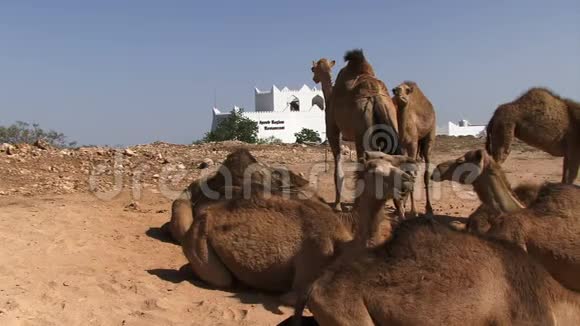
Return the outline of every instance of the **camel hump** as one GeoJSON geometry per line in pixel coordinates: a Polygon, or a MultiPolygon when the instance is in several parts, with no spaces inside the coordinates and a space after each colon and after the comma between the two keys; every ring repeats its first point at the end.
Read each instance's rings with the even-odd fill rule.
{"type": "Polygon", "coordinates": [[[349,63],[356,64],[360,64],[367,61],[365,57],[362,49],[355,49],[347,52],[346,53],[344,57],[344,60],[349,63]]]}

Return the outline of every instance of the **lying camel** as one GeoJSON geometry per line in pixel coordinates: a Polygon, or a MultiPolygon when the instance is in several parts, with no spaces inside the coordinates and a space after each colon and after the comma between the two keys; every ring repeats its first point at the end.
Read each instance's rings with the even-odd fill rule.
{"type": "Polygon", "coordinates": [[[347,219],[348,214],[336,215],[328,205],[318,200],[310,199],[286,198],[277,195],[267,196],[260,191],[255,191],[249,199],[237,196],[230,200],[214,203],[195,211],[193,224],[184,237],[182,248],[195,274],[207,283],[220,288],[229,288],[237,280],[256,289],[279,292],[291,291],[282,296],[282,302],[294,302],[297,293],[303,292],[306,285],[311,283],[324,267],[352,240],[357,239],[349,247],[362,246],[376,239],[375,234],[382,216],[383,206],[374,204],[373,199],[378,188],[385,198],[392,198],[395,193],[412,191],[412,177],[394,165],[408,161],[407,157],[392,157],[385,154],[368,153],[363,181],[369,182],[355,204],[360,210],[355,219],[347,219]]]}
{"type": "Polygon", "coordinates": [[[580,103],[560,97],[545,88],[532,88],[513,102],[502,104],[496,110],[487,127],[487,134],[486,149],[493,157],[496,162],[503,163],[510,152],[510,146],[515,136],[530,145],[538,148],[554,156],[564,156],[562,183],[572,184],[576,180],[580,164],[580,103]]]}
{"type": "MultiPolygon", "coordinates": [[[[501,214],[503,212],[498,209],[483,202],[474,212],[469,215],[466,226],[466,231],[478,234],[484,234],[488,232],[491,227],[490,220],[501,214]]],[[[530,206],[537,198],[542,185],[538,184],[524,183],[516,186],[513,190],[514,197],[525,207],[530,206]]]]}
{"type": "Polygon", "coordinates": [[[488,216],[488,222],[492,225],[486,234],[491,237],[509,241],[519,246],[541,262],[552,275],[565,286],[580,292],[580,187],[574,185],[556,184],[545,184],[539,189],[536,199],[526,208],[514,195],[500,166],[483,150],[474,150],[457,159],[439,164],[433,173],[434,180],[449,180],[466,184],[472,184],[481,201],[489,207],[493,207],[502,214],[488,216]]]}
{"type": "MultiPolygon", "coordinates": [[[[330,70],[333,64],[328,64],[324,68],[328,74],[328,78],[318,80],[324,83],[324,88],[332,93],[325,114],[327,136],[334,159],[335,197],[334,209],[340,212],[342,200],[341,196],[344,179],[344,172],[342,168],[341,147],[341,134],[343,140],[355,142],[358,161],[362,160],[364,150],[380,150],[393,154],[399,154],[397,118],[396,108],[384,83],[377,78],[372,67],[368,62],[361,50],[354,50],[346,53],[344,58],[347,64],[338,74],[334,87],[331,86],[330,70]]],[[[312,72],[317,73],[315,68],[312,72]]]]}
{"type": "Polygon", "coordinates": [[[564,288],[539,264],[509,243],[484,239],[464,232],[458,232],[425,217],[405,220],[395,231],[391,240],[377,249],[343,255],[330,265],[314,283],[296,305],[295,317],[298,326],[305,304],[309,308],[319,325],[423,325],[578,325],[580,321],[580,295],[564,288]]]}
{"type": "MultiPolygon", "coordinates": [[[[420,153],[425,163],[424,181],[426,197],[426,214],[433,214],[433,210],[430,199],[429,188],[429,183],[430,177],[429,172],[430,156],[431,150],[434,145],[436,134],[436,120],[434,107],[415,82],[410,81],[406,81],[393,89],[394,96],[393,98],[398,110],[397,116],[398,120],[399,136],[403,154],[413,158],[418,158],[420,153]]],[[[411,192],[411,212],[412,216],[416,216],[416,212],[413,194],[411,192]]]]}
{"type": "Polygon", "coordinates": [[[229,154],[216,173],[209,177],[192,182],[172,204],[171,220],[162,227],[177,243],[181,243],[183,236],[190,227],[193,221],[193,212],[195,208],[203,206],[209,203],[230,198],[234,195],[245,195],[241,191],[232,192],[233,187],[242,187],[256,184],[268,187],[270,191],[280,194],[286,194],[293,197],[306,198],[316,197],[314,190],[309,187],[307,180],[287,169],[279,167],[272,167],[257,161],[247,149],[241,148],[229,154]]]}

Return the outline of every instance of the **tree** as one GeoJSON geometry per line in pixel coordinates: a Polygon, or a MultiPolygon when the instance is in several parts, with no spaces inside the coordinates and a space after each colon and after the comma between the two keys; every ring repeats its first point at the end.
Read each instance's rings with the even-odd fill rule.
{"type": "Polygon", "coordinates": [[[0,143],[9,143],[16,144],[23,143],[32,144],[40,139],[44,140],[54,147],[72,147],[76,145],[76,142],[67,142],[65,134],[50,130],[46,131],[39,127],[39,124],[34,123],[32,124],[20,121],[17,122],[7,127],[3,126],[0,126],[0,143]]]}
{"type": "Polygon", "coordinates": [[[231,140],[237,140],[249,143],[258,143],[258,125],[255,121],[243,116],[243,109],[239,110],[232,110],[229,116],[228,116],[219,123],[215,130],[208,132],[203,139],[204,142],[224,141],[231,140]]]}
{"type": "Polygon", "coordinates": [[[295,132],[296,142],[300,144],[306,142],[321,142],[321,138],[318,132],[314,130],[306,128],[303,128],[300,132],[296,133],[295,132]]]}

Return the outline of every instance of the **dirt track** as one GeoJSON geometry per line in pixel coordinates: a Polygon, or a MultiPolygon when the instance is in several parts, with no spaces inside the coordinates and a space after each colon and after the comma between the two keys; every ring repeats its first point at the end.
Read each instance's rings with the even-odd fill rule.
{"type": "MultiPolygon", "coordinates": [[[[21,156],[22,162],[17,158],[0,158],[0,171],[9,171],[0,186],[0,244],[0,325],[273,325],[290,315],[290,308],[278,308],[275,296],[244,289],[227,292],[207,288],[185,269],[180,271],[186,260],[178,246],[164,241],[157,228],[168,220],[171,199],[164,196],[158,185],[157,164],[145,173],[141,198],[135,206],[130,183],[125,183],[122,192],[111,200],[105,200],[88,191],[87,180],[97,164],[88,157],[44,152],[36,156],[21,156]],[[55,166],[57,171],[45,170],[35,173],[35,166],[55,166]],[[65,188],[55,185],[66,176],[73,177],[65,188]],[[58,171],[64,164],[59,160],[70,160],[70,166],[58,171]],[[32,188],[30,180],[41,180],[32,188]],[[19,174],[22,169],[30,173],[19,174]]],[[[525,181],[560,181],[562,160],[537,151],[523,152],[515,149],[504,166],[512,185],[525,181]]],[[[252,152],[267,163],[285,163],[294,171],[308,174],[311,164],[324,161],[324,151],[321,147],[279,146],[252,147],[252,152]]],[[[208,156],[217,161],[224,158],[230,148],[203,147],[203,152],[194,152],[186,146],[167,154],[168,149],[149,145],[147,151],[137,149],[135,157],[152,161],[144,152],[163,152],[175,162],[163,163],[163,158],[155,157],[162,164],[184,164],[187,175],[172,186],[175,191],[203,172],[193,167],[208,156]]],[[[434,207],[437,214],[459,217],[468,215],[479,203],[468,187],[454,187],[444,184],[435,191],[434,207]]],[[[435,163],[456,157],[481,142],[475,139],[463,144],[444,139],[436,149],[435,163]]],[[[329,201],[334,198],[330,170],[320,176],[321,194],[329,201]]],[[[93,154],[107,164],[112,164],[100,154],[93,154]]],[[[417,186],[417,197],[422,197],[422,187],[417,186]]],[[[421,200],[418,205],[421,212],[424,206],[421,200]]],[[[128,176],[135,172],[125,171],[128,176]]]]}

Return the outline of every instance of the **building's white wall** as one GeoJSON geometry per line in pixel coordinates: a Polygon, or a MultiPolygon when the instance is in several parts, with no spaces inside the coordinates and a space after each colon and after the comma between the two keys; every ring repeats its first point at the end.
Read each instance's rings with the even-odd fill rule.
{"type": "MultiPolygon", "coordinates": [[[[309,112],[312,108],[313,100],[316,96],[320,96],[324,101],[324,96],[321,90],[314,88],[310,89],[307,85],[303,85],[299,90],[291,90],[286,87],[280,90],[274,84],[270,91],[260,91],[259,89],[255,89],[255,107],[257,112],[262,111],[272,111],[281,112],[290,111],[290,103],[294,98],[297,98],[300,104],[300,112],[309,112]]],[[[318,109],[324,109],[322,107],[318,109]]]]}
{"type": "Polygon", "coordinates": [[[270,91],[261,91],[255,87],[255,111],[274,111],[274,94],[280,91],[278,89],[274,84],[270,91]]]}
{"type": "Polygon", "coordinates": [[[301,131],[304,128],[315,130],[320,134],[322,141],[326,136],[325,122],[324,115],[324,111],[318,110],[314,110],[310,112],[248,112],[243,114],[258,123],[258,138],[264,138],[275,137],[281,140],[285,143],[294,143],[296,140],[294,134],[301,131]]]}
{"type": "MultiPolygon", "coordinates": [[[[311,89],[305,85],[300,90],[290,90],[285,87],[281,90],[273,85],[270,91],[261,91],[255,88],[255,112],[249,111],[242,114],[247,117],[258,123],[258,138],[264,138],[275,137],[286,143],[293,143],[296,141],[294,134],[301,131],[303,127],[314,130],[320,134],[322,140],[326,139],[325,116],[324,108],[313,104],[313,99],[320,95],[322,107],[324,104],[324,96],[321,90],[315,88],[311,89]],[[300,102],[300,111],[295,112],[290,110],[290,103],[295,96],[300,102]]],[[[229,112],[223,113],[214,107],[213,112],[212,130],[214,130],[223,119],[229,115],[229,112]]]]}
{"type": "Polygon", "coordinates": [[[486,126],[480,125],[476,125],[460,126],[452,122],[448,122],[448,135],[451,136],[478,136],[483,133],[485,132],[485,130],[486,126]]]}

